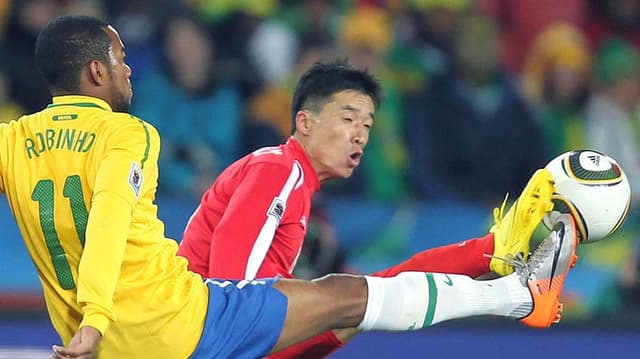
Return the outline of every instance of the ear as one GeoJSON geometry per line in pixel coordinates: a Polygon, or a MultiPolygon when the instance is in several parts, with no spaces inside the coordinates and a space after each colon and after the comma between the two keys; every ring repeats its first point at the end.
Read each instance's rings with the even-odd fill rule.
{"type": "Polygon", "coordinates": [[[313,114],[307,111],[302,110],[297,112],[295,120],[296,122],[296,131],[304,135],[308,135],[312,127],[313,123],[313,114]]]}
{"type": "Polygon", "coordinates": [[[105,82],[108,75],[107,68],[100,61],[94,60],[88,64],[88,81],[98,86],[102,86],[105,82]]]}

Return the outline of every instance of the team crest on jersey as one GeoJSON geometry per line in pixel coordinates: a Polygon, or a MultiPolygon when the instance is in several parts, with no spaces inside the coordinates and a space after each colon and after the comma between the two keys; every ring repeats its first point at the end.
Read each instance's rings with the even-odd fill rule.
{"type": "Polygon", "coordinates": [[[131,168],[129,176],[129,183],[133,189],[136,196],[137,197],[139,196],[141,187],[142,187],[143,179],[142,171],[136,162],[133,162],[131,168]]]}
{"type": "Polygon", "coordinates": [[[272,203],[269,208],[268,215],[273,216],[280,222],[281,219],[283,215],[285,207],[284,202],[283,200],[278,197],[275,197],[272,203]]]}

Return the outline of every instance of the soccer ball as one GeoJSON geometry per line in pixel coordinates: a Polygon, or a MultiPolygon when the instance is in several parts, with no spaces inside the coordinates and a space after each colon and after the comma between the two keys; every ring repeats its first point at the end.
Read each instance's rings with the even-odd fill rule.
{"type": "Polygon", "coordinates": [[[631,198],[630,184],[622,169],[614,159],[607,155],[593,150],[576,150],[561,154],[548,163],[545,168],[551,172],[554,178],[556,190],[553,196],[554,209],[544,217],[543,222],[547,228],[551,229],[556,222],[559,215],[563,213],[570,213],[575,219],[581,243],[589,243],[601,240],[612,234],[621,227],[628,215],[631,198]]]}

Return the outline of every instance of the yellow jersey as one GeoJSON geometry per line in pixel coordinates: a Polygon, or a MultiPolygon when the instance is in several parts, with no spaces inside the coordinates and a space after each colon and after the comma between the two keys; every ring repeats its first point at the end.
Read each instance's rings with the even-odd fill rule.
{"type": "Polygon", "coordinates": [[[51,105],[39,112],[0,125],[0,192],[5,193],[41,282],[51,322],[66,346],[81,326],[90,325],[104,334],[97,355],[107,358],[187,358],[196,347],[204,326],[209,291],[200,276],[187,270],[186,259],[176,256],[177,243],[165,237],[163,224],[157,217],[157,208],[154,203],[158,172],[157,162],[160,145],[159,134],[151,125],[129,114],[114,112],[104,100],[86,96],[55,96],[51,105]]]}

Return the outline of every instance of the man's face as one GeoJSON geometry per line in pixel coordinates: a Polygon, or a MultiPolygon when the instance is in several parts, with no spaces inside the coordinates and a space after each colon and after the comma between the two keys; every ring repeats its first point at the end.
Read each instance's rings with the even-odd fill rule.
{"type": "Polygon", "coordinates": [[[368,95],[352,90],[344,90],[334,94],[319,112],[304,110],[307,120],[297,123],[297,126],[307,126],[302,142],[309,154],[312,163],[318,174],[321,181],[333,178],[348,178],[352,175],[353,171],[359,164],[369,137],[369,132],[373,124],[375,107],[373,101],[368,95]]]}
{"type": "Polygon", "coordinates": [[[123,44],[117,32],[113,27],[109,26],[105,31],[111,39],[111,45],[109,53],[110,63],[110,74],[111,80],[110,89],[111,105],[116,112],[129,112],[131,107],[132,91],[130,79],[131,73],[131,69],[125,62],[126,57],[123,44]]]}

